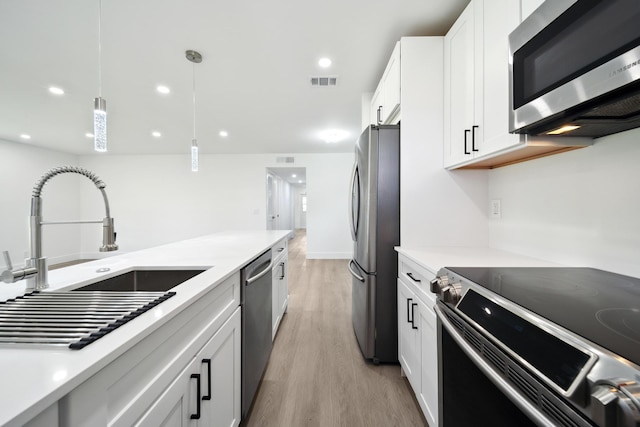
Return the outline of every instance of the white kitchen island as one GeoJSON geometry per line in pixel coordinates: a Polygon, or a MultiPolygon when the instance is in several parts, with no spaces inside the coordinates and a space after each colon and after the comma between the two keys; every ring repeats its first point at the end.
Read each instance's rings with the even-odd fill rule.
{"type": "MultiPolygon", "coordinates": [[[[213,390],[230,381],[239,381],[240,351],[240,269],[256,257],[288,237],[290,231],[243,231],[239,232],[223,232],[85,263],[49,272],[49,291],[69,290],[136,269],[202,269],[206,271],[171,289],[176,295],[80,350],[71,350],[65,347],[0,344],[0,426],[70,426],[131,425],[138,422],[148,425],[158,425],[159,420],[170,420],[174,417],[188,417],[201,409],[199,424],[215,425],[210,417],[216,404],[226,410],[236,425],[239,421],[239,390],[229,390],[221,401],[197,399],[202,408],[195,407],[196,380],[201,382],[205,394],[209,380],[213,390]],[[217,361],[231,368],[216,371],[217,361]]],[[[24,285],[23,281],[11,285],[1,284],[0,301],[24,294],[24,285]]]]}

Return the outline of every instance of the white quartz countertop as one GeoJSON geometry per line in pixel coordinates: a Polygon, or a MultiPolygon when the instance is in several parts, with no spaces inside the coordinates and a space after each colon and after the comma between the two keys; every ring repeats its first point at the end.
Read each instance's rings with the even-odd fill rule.
{"type": "Polygon", "coordinates": [[[396,247],[396,251],[413,261],[421,265],[435,275],[440,268],[447,267],[558,267],[562,265],[547,261],[486,247],[428,247],[416,249],[401,247],[396,247]]]}
{"type": "MultiPolygon", "coordinates": [[[[177,294],[154,308],[80,350],[71,350],[66,347],[35,347],[0,344],[0,426],[11,425],[22,425],[68,393],[152,332],[182,311],[200,297],[288,235],[290,231],[242,231],[238,232],[223,232],[102,259],[48,272],[50,286],[46,291],[68,290],[136,269],[205,269],[207,270],[171,290],[177,294]],[[110,271],[97,273],[98,269],[110,271]]],[[[10,285],[0,283],[0,301],[24,294],[25,282],[21,281],[10,285]]]]}

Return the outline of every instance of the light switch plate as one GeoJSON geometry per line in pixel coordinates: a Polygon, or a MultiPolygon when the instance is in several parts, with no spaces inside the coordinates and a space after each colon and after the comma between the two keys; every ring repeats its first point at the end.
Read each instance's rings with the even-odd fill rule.
{"type": "Polygon", "coordinates": [[[490,217],[493,219],[501,219],[501,200],[499,199],[493,199],[491,200],[490,209],[490,217]]]}

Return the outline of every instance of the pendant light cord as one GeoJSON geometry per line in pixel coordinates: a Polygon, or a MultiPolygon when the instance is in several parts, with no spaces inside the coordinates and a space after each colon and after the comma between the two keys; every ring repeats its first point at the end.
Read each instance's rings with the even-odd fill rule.
{"type": "Polygon", "coordinates": [[[192,89],[193,99],[193,138],[195,141],[196,137],[196,92],[195,71],[195,61],[192,65],[193,78],[192,79],[193,85],[192,89]]]}
{"type": "Polygon", "coordinates": [[[101,4],[102,4],[101,0],[99,0],[99,4],[98,35],[98,62],[99,68],[98,72],[99,90],[99,97],[101,97],[101,86],[102,81],[101,62],[101,15],[102,9],[101,4]]]}

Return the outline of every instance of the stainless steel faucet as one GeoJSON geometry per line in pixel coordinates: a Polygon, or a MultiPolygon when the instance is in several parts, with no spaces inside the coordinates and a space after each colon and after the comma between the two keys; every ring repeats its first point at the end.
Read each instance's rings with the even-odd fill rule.
{"type": "Polygon", "coordinates": [[[1,280],[7,283],[13,283],[19,280],[27,279],[26,292],[48,288],[48,267],[46,257],[42,257],[42,225],[59,224],[103,223],[103,245],[99,248],[100,252],[116,251],[118,247],[115,243],[114,221],[110,214],[108,199],[105,190],[106,185],[93,173],[83,168],[71,166],[63,166],[49,170],[37,181],[32,191],[30,225],[30,257],[26,261],[25,269],[13,269],[8,252],[4,252],[7,270],[2,273],[1,280]],[[77,173],[90,179],[101,192],[104,200],[106,215],[103,220],[87,221],[76,220],[72,221],[56,221],[46,222],[42,220],[42,202],[40,197],[43,186],[53,177],[65,173],[77,173]]]}

